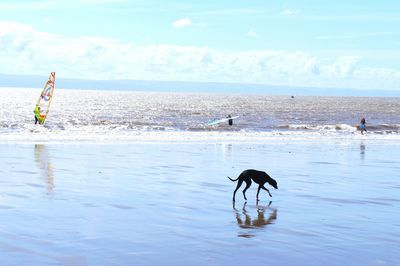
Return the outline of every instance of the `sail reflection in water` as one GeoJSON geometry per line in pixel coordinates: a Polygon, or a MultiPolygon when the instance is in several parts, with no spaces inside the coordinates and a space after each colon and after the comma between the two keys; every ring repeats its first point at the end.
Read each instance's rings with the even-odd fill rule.
{"type": "Polygon", "coordinates": [[[48,193],[53,192],[54,186],[54,178],[53,169],[50,160],[49,154],[47,149],[45,145],[41,144],[35,144],[35,161],[38,168],[39,168],[43,178],[46,180],[47,185],[47,189],[48,193]]]}
{"type": "Polygon", "coordinates": [[[238,236],[247,238],[255,236],[255,231],[256,230],[264,228],[269,224],[273,224],[277,217],[277,209],[270,207],[272,202],[271,200],[267,206],[259,206],[257,203],[256,206],[257,216],[253,219],[250,214],[246,209],[247,202],[245,202],[241,211],[235,208],[235,203],[233,203],[233,208],[235,212],[237,222],[240,228],[245,229],[249,229],[249,232],[243,233],[239,232],[238,236]],[[255,229],[255,230],[251,230],[251,229],[255,229]]]}

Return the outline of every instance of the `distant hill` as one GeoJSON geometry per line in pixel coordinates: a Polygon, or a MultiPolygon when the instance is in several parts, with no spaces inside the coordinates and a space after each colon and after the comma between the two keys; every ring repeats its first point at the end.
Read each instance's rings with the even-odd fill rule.
{"type": "MultiPolygon", "coordinates": [[[[297,95],[334,96],[400,96],[400,91],[363,90],[336,88],[317,88],[299,87],[277,86],[252,84],[220,83],[165,81],[124,80],[97,80],[69,79],[57,77],[56,83],[56,87],[66,89],[111,90],[146,91],[175,92],[204,92],[227,93],[244,93],[259,94],[282,95],[297,95]]],[[[38,76],[28,75],[16,75],[0,74],[0,87],[42,88],[49,75],[38,76]]]]}

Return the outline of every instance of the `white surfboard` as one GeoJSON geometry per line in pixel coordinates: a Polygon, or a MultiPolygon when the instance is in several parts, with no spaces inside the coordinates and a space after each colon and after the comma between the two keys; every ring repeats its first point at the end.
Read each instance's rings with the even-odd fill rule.
{"type": "Polygon", "coordinates": [[[209,121],[208,124],[209,125],[215,125],[221,123],[226,122],[231,119],[232,119],[232,120],[237,118],[240,116],[232,116],[234,117],[227,118],[223,118],[209,121]]]}

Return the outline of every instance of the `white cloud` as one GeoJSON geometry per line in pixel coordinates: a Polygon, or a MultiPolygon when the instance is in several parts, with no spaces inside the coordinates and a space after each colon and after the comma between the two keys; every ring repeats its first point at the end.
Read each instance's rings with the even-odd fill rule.
{"type": "Polygon", "coordinates": [[[247,36],[254,38],[258,37],[257,33],[253,30],[249,30],[247,33],[247,36]]]}
{"type": "Polygon", "coordinates": [[[184,18],[173,22],[172,25],[172,26],[177,28],[186,27],[192,25],[192,23],[191,19],[187,18],[184,18]]]}
{"type": "Polygon", "coordinates": [[[17,74],[42,75],[51,71],[58,71],[58,77],[90,79],[121,79],[187,81],[214,82],[251,83],[276,85],[356,88],[363,89],[400,89],[400,70],[396,68],[363,67],[358,63],[363,59],[358,56],[338,56],[318,57],[305,52],[268,50],[246,51],[224,51],[206,47],[162,45],[137,46],[114,39],[91,37],[70,38],[63,36],[37,31],[29,25],[0,21],[0,73],[17,74]]]}
{"type": "Polygon", "coordinates": [[[299,10],[294,10],[286,9],[282,11],[281,14],[282,15],[290,16],[295,15],[297,15],[301,13],[301,11],[299,10]]]}
{"type": "Polygon", "coordinates": [[[321,71],[327,76],[334,78],[347,78],[352,77],[355,69],[359,60],[360,59],[354,56],[343,56],[337,58],[336,62],[333,63],[328,65],[321,66],[321,71]]]}

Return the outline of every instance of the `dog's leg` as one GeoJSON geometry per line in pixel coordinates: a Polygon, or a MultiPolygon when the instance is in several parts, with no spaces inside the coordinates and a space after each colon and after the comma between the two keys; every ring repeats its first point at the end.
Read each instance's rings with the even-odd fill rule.
{"type": "Polygon", "coordinates": [[[233,202],[235,202],[235,195],[238,189],[239,189],[243,182],[243,180],[239,180],[236,188],[234,191],[233,196],[233,202]]]}
{"type": "Polygon", "coordinates": [[[272,197],[272,196],[269,190],[263,186],[261,186],[261,188],[267,191],[270,197],[272,197]]]}
{"type": "Polygon", "coordinates": [[[256,196],[257,203],[259,200],[259,194],[261,187],[261,185],[259,185],[256,196]]]}
{"type": "Polygon", "coordinates": [[[251,186],[251,180],[247,181],[248,180],[245,180],[246,184],[246,186],[244,190],[243,189],[243,194],[246,201],[247,199],[245,193],[247,189],[251,186]]]}

